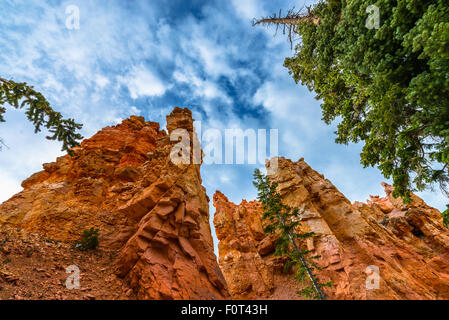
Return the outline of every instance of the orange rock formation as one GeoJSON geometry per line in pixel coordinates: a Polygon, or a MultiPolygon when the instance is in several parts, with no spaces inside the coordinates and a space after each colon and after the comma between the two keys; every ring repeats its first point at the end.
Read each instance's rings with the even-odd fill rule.
{"type": "MultiPolygon", "coordinates": [[[[113,263],[116,273],[122,280],[115,282],[113,287],[125,283],[126,296],[147,299],[297,299],[298,284],[293,280],[293,273],[283,273],[284,258],[273,256],[275,237],[263,233],[262,211],[258,201],[244,202],[236,206],[218,191],[213,198],[216,211],[214,222],[219,243],[219,264],[213,251],[213,243],[209,221],[209,201],[202,183],[199,164],[174,164],[170,156],[177,141],[171,141],[170,135],[176,129],[185,129],[189,135],[191,151],[187,158],[198,160],[198,140],[194,132],[191,112],[187,109],[175,108],[167,118],[167,133],[156,123],[134,116],[115,126],[105,128],[73,150],[75,155],[59,157],[55,162],[43,165],[44,170],[33,175],[22,183],[24,190],[0,205],[0,226],[37,234],[42,238],[66,242],[65,250],[56,251],[52,261],[65,252],[84,230],[92,227],[99,228],[103,265],[107,260],[107,249],[118,254],[113,263]]],[[[325,292],[330,299],[449,299],[449,232],[443,226],[439,212],[414,195],[412,204],[406,205],[391,196],[392,188],[385,184],[386,198],[373,197],[366,203],[352,203],[320,174],[310,168],[302,159],[296,162],[279,157],[278,170],[269,178],[279,183],[279,191],[287,204],[300,209],[301,231],[316,233],[302,245],[322,257],[316,262],[323,268],[319,273],[320,281],[334,280],[334,286],[325,292]],[[373,286],[370,265],[379,269],[379,287],[373,286]]],[[[104,292],[101,296],[118,297],[124,294],[104,292]]]]}
{"type": "MultiPolygon", "coordinates": [[[[210,227],[208,199],[200,178],[200,165],[181,164],[175,165],[170,160],[170,150],[173,144],[166,132],[159,130],[159,124],[145,121],[143,117],[133,117],[116,126],[105,128],[76,148],[73,157],[65,156],[58,158],[56,162],[43,165],[44,170],[33,175],[22,183],[24,190],[0,206],[0,223],[5,224],[43,235],[50,239],[73,242],[78,239],[83,230],[92,227],[100,228],[100,245],[120,252],[116,262],[118,274],[128,282],[138,298],[145,299],[221,299],[229,297],[224,279],[216,261],[210,227]]],[[[193,121],[189,109],[175,108],[167,118],[167,128],[170,134],[175,128],[184,128],[193,138],[193,121]]]]}
{"type": "Polygon", "coordinates": [[[216,233],[219,240],[219,263],[228,285],[229,292],[234,299],[297,299],[296,290],[296,284],[291,274],[282,274],[283,266],[285,261],[281,258],[273,256],[275,238],[266,235],[263,230],[263,224],[261,219],[262,209],[258,201],[247,202],[244,199],[240,205],[236,205],[228,200],[221,192],[217,191],[213,199],[216,210],[214,221],[216,233]]]}
{"type": "MultiPolygon", "coordinates": [[[[428,206],[417,196],[413,194],[413,202],[407,205],[392,197],[392,187],[384,183],[386,198],[372,197],[367,204],[357,202],[353,204],[326,179],[301,160],[295,162],[279,157],[279,170],[269,178],[279,183],[279,191],[288,205],[300,208],[301,231],[315,233],[314,237],[308,239],[303,245],[322,257],[316,261],[323,269],[318,272],[321,281],[333,280],[333,287],[325,290],[329,299],[449,299],[449,232],[442,224],[442,219],[438,210],[428,206]],[[378,288],[372,269],[377,267],[379,272],[378,288]]],[[[289,281],[293,275],[282,273],[282,261],[272,256],[275,238],[263,234],[261,218],[262,211],[257,201],[248,202],[244,201],[238,206],[228,201],[225,196],[218,192],[214,196],[215,213],[214,222],[219,241],[219,263],[228,284],[230,294],[236,299],[249,298],[288,298],[293,295],[297,286],[289,281]]]]}

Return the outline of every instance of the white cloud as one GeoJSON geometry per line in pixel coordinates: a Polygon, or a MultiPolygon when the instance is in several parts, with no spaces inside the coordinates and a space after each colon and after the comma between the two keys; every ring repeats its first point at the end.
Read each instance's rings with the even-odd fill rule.
{"type": "Polygon", "coordinates": [[[257,18],[262,16],[264,15],[263,4],[262,2],[255,0],[247,0],[243,1],[239,0],[232,0],[232,4],[237,14],[243,19],[248,21],[248,22],[252,21],[253,18],[257,18]]]}
{"type": "Polygon", "coordinates": [[[0,177],[1,181],[0,188],[0,203],[1,203],[7,200],[15,194],[21,191],[22,189],[16,178],[11,176],[8,172],[4,172],[4,171],[0,169],[0,177]]]}
{"type": "Polygon", "coordinates": [[[142,111],[138,109],[134,106],[131,106],[130,110],[130,114],[133,115],[139,115],[141,112],[142,111]]]}
{"type": "Polygon", "coordinates": [[[95,77],[95,81],[97,85],[101,88],[105,88],[110,82],[109,79],[104,76],[100,74],[99,74],[95,77]]]}
{"type": "Polygon", "coordinates": [[[65,91],[65,89],[63,85],[59,80],[58,82],[52,74],[48,74],[46,79],[45,79],[43,85],[42,83],[43,88],[47,89],[48,90],[52,90],[60,93],[65,91]]]}
{"type": "Polygon", "coordinates": [[[58,156],[62,155],[60,143],[45,139],[45,133],[34,134],[33,126],[25,120],[25,116],[22,111],[12,110],[8,110],[7,115],[7,123],[0,125],[0,136],[8,147],[4,147],[0,152],[0,202],[10,198],[14,194],[21,190],[20,183],[32,174],[42,170],[42,164],[54,161],[58,156]]]}
{"type": "MultiPolygon", "coordinates": [[[[216,79],[221,76],[226,76],[234,80],[236,70],[230,66],[230,60],[238,51],[237,47],[232,43],[221,43],[219,33],[213,33],[209,32],[208,28],[215,28],[215,26],[208,25],[205,23],[202,24],[190,22],[184,29],[188,29],[188,33],[179,40],[183,55],[185,55],[193,61],[197,62],[205,73],[213,79],[216,79]]],[[[186,59],[181,59],[182,63],[186,63],[186,59]]],[[[179,55],[177,57],[179,60],[179,55]]]]}
{"type": "Polygon", "coordinates": [[[229,175],[223,174],[221,175],[220,176],[220,182],[223,183],[229,183],[231,181],[231,177],[230,179],[229,175]]]}
{"type": "Polygon", "coordinates": [[[124,77],[118,77],[118,81],[129,88],[130,95],[133,100],[144,96],[162,96],[169,87],[165,85],[161,79],[156,76],[144,66],[140,65],[139,67],[133,67],[131,71],[124,77]]]}
{"type": "Polygon", "coordinates": [[[189,95],[199,98],[203,98],[209,100],[216,99],[220,99],[227,104],[230,104],[232,101],[227,94],[224,93],[213,81],[209,80],[203,80],[194,72],[190,66],[184,65],[177,70],[173,73],[173,77],[176,82],[185,84],[189,85],[191,92],[189,92],[189,95]]]}
{"type": "Polygon", "coordinates": [[[313,99],[309,93],[292,81],[286,69],[281,69],[277,66],[273,68],[270,78],[258,89],[253,98],[254,105],[262,105],[270,114],[270,127],[279,129],[280,145],[282,154],[293,159],[300,156],[304,156],[307,148],[316,149],[315,142],[321,138],[325,138],[326,143],[333,143],[330,138],[331,130],[321,120],[319,102],[313,99]]]}

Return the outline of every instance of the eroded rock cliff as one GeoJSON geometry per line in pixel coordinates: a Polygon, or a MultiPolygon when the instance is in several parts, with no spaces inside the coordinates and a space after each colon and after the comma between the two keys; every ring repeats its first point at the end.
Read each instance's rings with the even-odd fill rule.
{"type": "Polygon", "coordinates": [[[219,250],[219,263],[228,285],[229,292],[234,299],[297,299],[297,287],[292,275],[283,274],[283,265],[285,261],[281,258],[272,256],[275,238],[265,235],[261,218],[262,209],[258,201],[242,201],[241,205],[236,205],[228,200],[221,192],[217,191],[213,199],[216,210],[214,221],[216,233],[219,240],[218,246],[219,250]]]}
{"type": "MultiPolygon", "coordinates": [[[[325,290],[330,299],[449,299],[449,232],[442,224],[442,218],[437,210],[428,206],[414,194],[412,204],[403,204],[401,199],[393,199],[391,186],[385,184],[386,198],[373,197],[366,203],[351,203],[331,182],[315,171],[302,159],[296,162],[279,157],[278,169],[270,178],[278,183],[279,191],[287,205],[300,208],[301,231],[316,233],[302,245],[322,257],[316,261],[323,269],[319,273],[319,278],[323,281],[333,280],[334,286],[325,290]],[[379,271],[378,287],[373,272],[377,267],[379,271]]],[[[230,294],[236,299],[248,298],[290,298],[298,286],[290,281],[294,274],[282,272],[282,261],[272,256],[275,239],[262,233],[261,208],[257,201],[248,202],[244,201],[239,205],[232,204],[218,191],[214,197],[215,212],[214,223],[219,241],[219,263],[228,284],[230,294]]]]}
{"type": "MultiPolygon", "coordinates": [[[[215,213],[214,222],[219,244],[219,264],[213,251],[213,243],[209,221],[209,201],[202,183],[199,164],[185,164],[172,161],[174,146],[179,141],[171,141],[170,136],[176,129],[184,129],[190,139],[190,150],[178,150],[177,154],[193,161],[201,157],[198,141],[194,133],[192,115],[188,109],[175,108],[167,118],[167,132],[159,129],[159,124],[145,121],[144,117],[132,117],[115,126],[105,128],[73,150],[75,155],[61,157],[22,183],[24,190],[0,205],[0,258],[13,260],[6,269],[0,267],[0,281],[6,282],[6,294],[26,298],[95,298],[94,291],[99,298],[180,299],[298,299],[298,286],[291,273],[283,273],[284,258],[273,256],[276,238],[263,233],[262,209],[257,201],[244,201],[239,205],[233,204],[219,191],[214,196],[215,213]],[[64,289],[65,266],[77,264],[94,289],[79,296],[64,289]],[[71,244],[80,237],[82,231],[92,227],[100,229],[100,252],[85,255],[71,249],[71,244]],[[48,291],[36,289],[40,274],[48,275],[48,291]],[[46,262],[40,268],[35,267],[36,261],[46,262]],[[52,280],[51,275],[57,273],[61,279],[52,280]]],[[[300,209],[301,231],[315,233],[302,245],[322,257],[316,261],[322,268],[318,277],[323,281],[333,280],[334,286],[325,292],[332,299],[449,299],[449,233],[443,225],[439,212],[414,195],[412,203],[407,205],[392,197],[392,187],[385,184],[386,197],[373,197],[366,203],[352,203],[320,174],[309,167],[302,159],[296,162],[279,157],[278,169],[270,178],[277,182],[285,203],[300,209]],[[379,270],[378,288],[371,270],[379,270]]]]}
{"type": "Polygon", "coordinates": [[[170,150],[177,141],[170,141],[170,133],[176,129],[186,129],[193,144],[195,140],[191,112],[187,109],[175,108],[167,118],[168,134],[159,128],[159,124],[145,121],[143,117],[132,117],[115,126],[105,128],[76,148],[73,157],[65,156],[59,158],[53,163],[43,164],[44,170],[33,175],[22,183],[24,190],[0,206],[0,223],[38,234],[53,240],[72,242],[78,239],[83,230],[91,227],[100,228],[100,246],[119,253],[116,262],[118,275],[126,280],[138,298],[145,299],[220,299],[228,297],[225,281],[219,268],[213,250],[213,243],[209,221],[209,201],[200,177],[200,164],[174,164],[170,159],[170,150]]]}

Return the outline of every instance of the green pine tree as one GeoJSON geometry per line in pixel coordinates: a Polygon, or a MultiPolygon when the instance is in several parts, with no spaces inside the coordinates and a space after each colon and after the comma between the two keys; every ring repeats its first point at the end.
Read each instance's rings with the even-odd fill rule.
{"type": "MultiPolygon", "coordinates": [[[[344,143],[364,141],[364,146],[361,155],[361,164],[366,167],[377,166],[386,178],[392,178],[395,189],[393,195],[402,197],[406,203],[411,201],[411,191],[422,191],[436,184],[448,195],[449,169],[449,1],[443,0],[322,0],[304,13],[289,11],[286,17],[277,16],[256,20],[255,24],[259,23],[286,27],[290,32],[294,32],[299,39],[294,56],[286,59],[284,63],[295,81],[307,86],[321,102],[323,120],[328,124],[338,120],[336,143],[344,143]],[[373,17],[372,4],[379,8],[379,28],[367,26],[373,17]]],[[[443,214],[445,224],[449,223],[449,207],[443,214]]]]}
{"type": "Polygon", "coordinates": [[[276,233],[278,237],[276,244],[274,255],[287,257],[287,261],[283,269],[287,271],[292,268],[296,267],[295,279],[299,281],[302,285],[307,285],[297,292],[307,298],[324,300],[327,298],[321,288],[332,286],[332,282],[320,283],[314,274],[314,270],[320,270],[319,266],[312,261],[320,256],[309,257],[312,251],[301,249],[297,242],[313,236],[313,233],[298,233],[296,228],[300,225],[298,220],[299,209],[290,207],[282,202],[282,197],[277,191],[277,183],[271,183],[267,176],[263,175],[257,168],[254,173],[254,179],[253,184],[258,190],[258,194],[257,199],[262,203],[263,213],[262,219],[268,222],[263,232],[270,233],[276,233]]]}
{"type": "Polygon", "coordinates": [[[45,126],[52,135],[45,137],[50,140],[57,140],[63,142],[62,150],[72,154],[70,148],[76,146],[83,137],[77,132],[83,127],[72,119],[64,119],[60,113],[53,110],[49,103],[41,93],[36,91],[25,83],[17,83],[11,80],[6,80],[0,77],[0,123],[5,121],[3,114],[6,112],[5,103],[17,109],[27,108],[25,112],[27,118],[35,127],[35,133],[41,131],[41,126],[45,126]]]}

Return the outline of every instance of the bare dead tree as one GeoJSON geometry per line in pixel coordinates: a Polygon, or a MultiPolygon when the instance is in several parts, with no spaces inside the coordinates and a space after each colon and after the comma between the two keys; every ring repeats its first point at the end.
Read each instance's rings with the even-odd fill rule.
{"type": "Polygon", "coordinates": [[[296,11],[295,8],[290,9],[285,16],[282,16],[282,11],[280,10],[278,16],[275,12],[272,16],[267,17],[263,17],[260,19],[253,19],[252,25],[255,26],[260,24],[266,26],[276,25],[276,35],[280,26],[282,26],[284,35],[288,32],[288,38],[293,48],[294,34],[298,34],[297,27],[300,22],[309,21],[318,26],[321,22],[320,18],[314,17],[311,12],[311,6],[306,7],[307,13],[304,12],[304,7],[296,11]]]}

